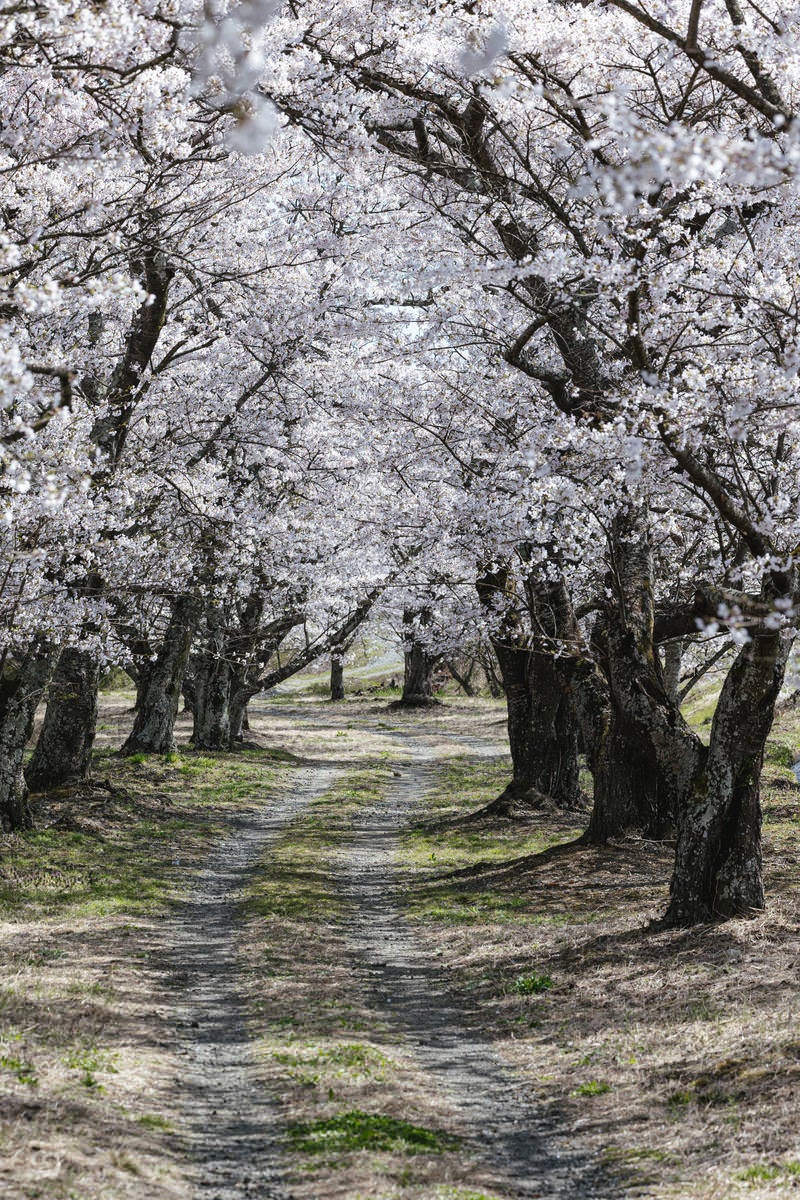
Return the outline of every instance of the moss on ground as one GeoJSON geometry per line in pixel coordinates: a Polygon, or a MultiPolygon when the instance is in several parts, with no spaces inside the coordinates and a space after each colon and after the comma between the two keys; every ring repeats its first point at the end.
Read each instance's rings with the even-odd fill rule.
{"type": "Polygon", "coordinates": [[[162,911],[181,890],[187,867],[198,861],[224,829],[229,812],[249,806],[267,789],[277,787],[280,774],[286,770],[269,752],[210,755],[196,755],[189,751],[161,756],[136,756],[126,759],[102,750],[94,759],[94,783],[63,789],[33,799],[36,828],[0,838],[0,914],[5,920],[36,915],[108,916],[112,914],[147,915],[162,911]]]}
{"type": "Polygon", "coordinates": [[[397,1155],[420,1154],[437,1154],[460,1147],[460,1140],[448,1133],[423,1127],[389,1115],[352,1110],[312,1121],[294,1122],[288,1128],[289,1147],[296,1153],[315,1154],[342,1154],[362,1151],[383,1152],[397,1155]]]}

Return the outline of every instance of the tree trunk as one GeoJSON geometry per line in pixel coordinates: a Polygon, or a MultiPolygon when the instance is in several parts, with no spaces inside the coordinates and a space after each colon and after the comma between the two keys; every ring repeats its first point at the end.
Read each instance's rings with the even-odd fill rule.
{"type": "Polygon", "coordinates": [[[419,629],[430,623],[430,615],[424,610],[418,613],[407,610],[403,618],[405,643],[404,660],[404,678],[402,695],[397,704],[407,707],[420,707],[434,704],[432,674],[437,661],[436,657],[431,655],[419,635],[419,629]]]}
{"type": "Polygon", "coordinates": [[[335,652],[331,655],[330,670],[330,697],[331,701],[340,701],[345,699],[343,659],[341,655],[335,652]]]}
{"type": "Polygon", "coordinates": [[[231,690],[229,710],[230,736],[229,745],[243,741],[245,732],[250,730],[247,714],[247,707],[252,696],[250,692],[233,687],[231,690]]]}
{"type": "Polygon", "coordinates": [[[677,702],[679,697],[684,640],[683,638],[673,638],[666,642],[661,649],[663,661],[663,673],[665,690],[670,699],[677,702]]]}
{"type": "Polygon", "coordinates": [[[760,777],[766,740],[769,733],[791,643],[777,631],[759,629],[739,653],[726,678],[713,719],[707,758],[681,818],[669,907],[664,921],[670,926],[684,926],[761,909],[764,905],[761,844],[760,777]]]}
{"type": "Polygon", "coordinates": [[[142,707],[146,700],[150,683],[150,677],[154,668],[155,664],[153,660],[146,659],[139,662],[136,669],[135,685],[136,689],[136,694],[134,706],[134,712],[137,713],[141,711],[142,707]]]}
{"type": "Polygon", "coordinates": [[[513,768],[512,781],[493,807],[500,812],[542,803],[543,798],[561,808],[572,809],[580,804],[577,720],[570,693],[573,664],[568,658],[557,658],[548,648],[554,638],[572,638],[574,621],[564,580],[544,581],[528,577],[525,582],[525,602],[532,632],[526,632],[520,614],[518,592],[507,568],[485,574],[477,583],[478,596],[496,623],[498,610],[504,613],[490,640],[498,663],[507,704],[509,741],[513,768]]]}
{"type": "Polygon", "coordinates": [[[211,630],[209,645],[198,659],[195,675],[195,698],[192,741],[196,749],[229,750],[231,743],[231,700],[232,674],[226,651],[225,641],[221,628],[211,630]]]}
{"type": "Polygon", "coordinates": [[[580,800],[577,725],[565,684],[563,667],[554,656],[498,642],[495,646],[507,702],[509,739],[513,770],[512,780],[503,796],[509,805],[537,803],[545,798],[564,808],[576,808],[580,800]]]}
{"type": "Polygon", "coordinates": [[[654,640],[653,564],[646,510],[630,507],[617,514],[612,525],[610,550],[613,563],[608,585],[613,595],[602,624],[599,656],[610,690],[610,717],[606,742],[602,749],[605,793],[599,797],[605,808],[592,823],[596,837],[635,831],[660,838],[672,827],[683,808],[705,756],[705,748],[685,722],[676,699],[667,692],[654,640]]]}
{"type": "Polygon", "coordinates": [[[484,669],[491,697],[494,699],[500,699],[504,695],[502,679],[497,662],[496,655],[490,645],[481,661],[484,669]]]}
{"type": "Polygon", "coordinates": [[[451,659],[447,661],[446,665],[451,677],[468,698],[474,697],[475,693],[475,689],[472,684],[472,679],[477,663],[477,659],[473,657],[467,657],[466,666],[462,671],[456,663],[455,660],[451,659]]]}
{"type": "Polygon", "coordinates": [[[25,750],[32,733],[36,709],[48,684],[55,661],[55,650],[41,639],[36,639],[21,662],[5,669],[0,684],[0,824],[4,830],[11,831],[32,827],[32,817],[27,801],[27,788],[23,772],[23,759],[25,750]]]}
{"type": "Polygon", "coordinates": [[[31,791],[38,792],[61,786],[70,780],[85,778],[89,773],[96,730],[100,667],[95,655],[81,650],[67,647],[60,654],[49,689],[45,719],[32,757],[25,772],[26,783],[31,791]]]}
{"type": "Polygon", "coordinates": [[[133,728],[121,751],[124,756],[142,752],[162,754],[168,753],[175,748],[174,727],[184,674],[186,670],[197,621],[197,603],[192,597],[179,597],[174,603],[162,644],[155,661],[145,672],[146,686],[142,693],[133,728]]]}
{"type": "Polygon", "coordinates": [[[607,715],[607,728],[591,762],[594,780],[593,809],[585,840],[593,844],[600,844],[612,838],[638,833],[646,838],[661,839],[673,828],[674,818],[671,801],[662,802],[663,784],[660,765],[652,743],[631,726],[617,706],[613,705],[607,715]]]}

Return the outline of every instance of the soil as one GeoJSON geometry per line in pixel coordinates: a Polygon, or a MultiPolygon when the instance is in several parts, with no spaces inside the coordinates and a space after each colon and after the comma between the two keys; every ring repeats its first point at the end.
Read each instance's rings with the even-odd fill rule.
{"type": "Polygon", "coordinates": [[[239,975],[239,939],[243,890],[258,860],[286,825],[296,818],[314,797],[330,786],[334,773],[324,768],[306,768],[296,774],[293,790],[282,796],[279,808],[270,803],[235,820],[229,834],[215,850],[191,890],[190,898],[178,908],[165,931],[167,977],[175,996],[175,1015],[179,1038],[178,1053],[183,1057],[182,1086],[185,1095],[182,1125],[188,1137],[188,1149],[197,1167],[196,1197],[201,1200],[279,1200],[286,1194],[280,1185],[280,1131],[273,1106],[258,1079],[239,975]]]}
{"type": "MultiPolygon", "coordinates": [[[[504,1200],[648,1196],[666,1200],[759,1200],[796,1192],[800,1166],[796,1118],[800,1077],[796,969],[800,947],[800,888],[796,873],[797,783],[783,759],[800,741],[800,722],[790,713],[773,734],[764,788],[768,910],[752,919],[655,935],[648,926],[666,902],[672,846],[629,839],[607,847],[579,846],[580,816],[542,812],[520,821],[472,823],[468,816],[501,792],[509,773],[501,707],[484,700],[401,714],[374,700],[331,705],[295,697],[253,706],[250,735],[259,751],[122,763],[109,752],[128,732],[130,697],[106,702],[95,777],[109,779],[107,791],[36,801],[40,832],[2,840],[0,950],[6,963],[0,999],[0,1191],[16,1200],[504,1200]],[[302,1156],[291,1137],[292,1123],[321,1124],[358,1110],[458,1136],[460,1147],[426,1155],[368,1149],[302,1156]],[[308,884],[306,907],[248,908],[253,887],[271,874],[274,891],[308,884]]],[[[179,741],[185,746],[189,719],[179,719],[179,741]]]]}
{"type": "Polygon", "coordinates": [[[456,1111],[465,1150],[491,1171],[507,1196],[519,1200],[536,1197],[599,1197],[611,1195],[595,1163],[578,1149],[566,1130],[560,1130],[530,1102],[524,1080],[506,1065],[476,1026],[465,1002],[456,992],[442,967],[434,963],[397,906],[404,876],[399,860],[399,834],[420,809],[435,777],[436,750],[412,746],[415,762],[426,759],[428,764],[407,767],[383,804],[365,813],[341,862],[343,890],[353,908],[348,935],[374,993],[400,1035],[410,1044],[417,1059],[456,1111]]]}
{"type": "MultiPolygon", "coordinates": [[[[456,1118],[455,1132],[462,1140],[462,1154],[475,1163],[480,1179],[491,1178],[508,1200],[539,1197],[600,1197],[612,1195],[595,1162],[581,1152],[569,1130],[561,1131],[530,1102],[524,1080],[502,1060],[469,1017],[468,1007],[414,934],[399,905],[404,873],[399,865],[400,833],[418,816],[441,761],[467,747],[475,757],[502,757],[504,745],[453,728],[452,714],[440,720],[445,729],[423,727],[385,730],[379,720],[359,721],[359,740],[368,739],[392,754],[400,775],[382,803],[364,813],[339,857],[336,884],[350,911],[345,930],[348,946],[373,998],[373,1005],[456,1118]]],[[[189,1062],[185,1075],[190,1142],[199,1171],[198,1200],[273,1200],[288,1194],[280,1176],[280,1131],[275,1109],[257,1079],[252,1045],[249,1041],[244,997],[236,976],[241,892],[260,857],[268,869],[268,843],[332,782],[336,767],[318,766],[304,770],[293,790],[270,816],[264,809],[240,821],[212,856],[185,905],[171,921],[172,968],[189,993],[180,1006],[181,1051],[189,1062]]],[[[271,706],[271,723],[302,723],[308,730],[325,730],[331,720],[326,710],[271,706]]]]}

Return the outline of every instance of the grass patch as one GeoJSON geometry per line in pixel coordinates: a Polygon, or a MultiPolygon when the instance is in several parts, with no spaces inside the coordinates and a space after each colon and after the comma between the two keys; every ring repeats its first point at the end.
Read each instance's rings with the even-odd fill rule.
{"type": "Polygon", "coordinates": [[[755,1184],[780,1180],[788,1180],[800,1178],[800,1161],[792,1160],[781,1163],[764,1163],[754,1164],[736,1173],[735,1178],[740,1181],[755,1184]]]}
{"type": "Polygon", "coordinates": [[[611,1085],[606,1082],[592,1079],[581,1084],[571,1093],[575,1096],[586,1097],[593,1097],[609,1093],[612,1090],[611,1085]]]}
{"type": "Polygon", "coordinates": [[[174,1130],[173,1123],[168,1119],[158,1114],[142,1114],[136,1118],[136,1123],[147,1129],[171,1132],[174,1130]]]}
{"type": "Polygon", "coordinates": [[[553,985],[553,980],[548,974],[529,974],[519,975],[514,981],[510,990],[521,995],[539,994],[549,990],[553,985]]]}
{"type": "Polygon", "coordinates": [[[116,1053],[100,1049],[94,1046],[71,1049],[63,1058],[64,1065],[79,1072],[81,1085],[89,1089],[95,1089],[102,1090],[103,1086],[96,1078],[97,1074],[117,1074],[116,1064],[118,1057],[116,1053]]]}
{"type": "Polygon", "coordinates": [[[270,755],[259,753],[242,761],[227,755],[217,757],[184,755],[115,757],[101,751],[96,757],[96,769],[108,775],[107,789],[84,787],[66,789],[34,801],[36,826],[33,830],[2,836],[2,867],[0,871],[0,913],[7,919],[35,914],[101,917],[117,914],[148,915],[163,911],[174,897],[185,867],[200,859],[215,838],[224,832],[226,812],[246,804],[279,779],[270,755]]]}
{"type": "Polygon", "coordinates": [[[0,1067],[13,1073],[18,1082],[31,1086],[35,1086],[39,1083],[34,1066],[29,1062],[17,1057],[5,1054],[0,1056],[0,1067]]]}
{"type": "Polygon", "coordinates": [[[303,1086],[318,1086],[322,1080],[326,1083],[333,1079],[344,1079],[354,1082],[369,1080],[382,1081],[392,1060],[372,1046],[363,1043],[341,1042],[329,1046],[309,1045],[302,1048],[272,1052],[274,1060],[286,1068],[288,1076],[295,1082],[303,1086]]]}
{"type": "Polygon", "coordinates": [[[435,1154],[457,1149],[461,1140],[450,1134],[416,1125],[404,1120],[381,1114],[370,1114],[357,1109],[331,1117],[290,1124],[288,1131],[288,1141],[293,1152],[308,1154],[337,1154],[367,1151],[407,1155],[422,1154],[435,1154]]]}
{"type": "Polygon", "coordinates": [[[333,887],[330,856],[346,835],[353,817],[361,806],[378,802],[391,775],[385,764],[375,764],[352,775],[314,801],[300,818],[294,822],[269,850],[268,867],[253,882],[246,903],[250,915],[265,918],[283,918],[298,921],[333,921],[342,915],[342,904],[333,887]]]}
{"type": "MultiPolygon", "coordinates": [[[[31,797],[36,826],[32,831],[0,835],[0,911],[4,972],[0,995],[0,1085],[3,1107],[0,1194],[35,1200],[94,1200],[98,1197],[149,1194],[183,1196],[189,1186],[183,1145],[172,1138],[186,1063],[177,1055],[171,997],[187,983],[164,954],[162,917],[187,893],[210,849],[230,828],[231,817],[260,805],[280,805],[282,792],[291,782],[293,755],[250,749],[231,754],[197,754],[187,748],[130,762],[116,751],[130,728],[130,696],[103,698],[98,742],[91,781],[31,797]]],[[[179,737],[189,722],[179,719],[179,737]]]]}

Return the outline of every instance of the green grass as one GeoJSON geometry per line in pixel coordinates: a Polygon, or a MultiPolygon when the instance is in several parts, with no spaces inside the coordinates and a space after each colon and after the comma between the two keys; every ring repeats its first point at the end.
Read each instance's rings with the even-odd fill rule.
{"type": "Polygon", "coordinates": [[[27,1085],[35,1086],[39,1083],[34,1066],[29,1062],[14,1056],[6,1055],[0,1055],[0,1066],[4,1069],[12,1072],[19,1082],[27,1085]]]}
{"type": "Polygon", "coordinates": [[[136,1118],[137,1123],[148,1129],[170,1132],[174,1129],[172,1122],[163,1116],[156,1114],[143,1114],[136,1118]]]}
{"type": "Polygon", "coordinates": [[[0,883],[0,914],[8,920],[17,915],[105,916],[120,913],[140,915],[162,912],[174,897],[186,864],[199,857],[225,829],[227,810],[241,808],[244,802],[259,796],[279,779],[271,754],[203,756],[177,754],[123,758],[101,751],[95,757],[96,769],[110,776],[114,791],[80,795],[73,804],[67,791],[57,799],[58,808],[48,808],[45,819],[53,824],[3,837],[5,866],[0,883]]]}
{"type": "Polygon", "coordinates": [[[345,1042],[325,1047],[312,1044],[304,1048],[274,1052],[272,1056],[275,1061],[286,1067],[288,1076],[302,1086],[318,1086],[322,1078],[326,1083],[332,1079],[346,1079],[352,1082],[370,1079],[380,1082],[390,1064],[390,1059],[379,1051],[370,1046],[360,1043],[345,1042]]]}
{"type": "Polygon", "coordinates": [[[100,1049],[94,1045],[74,1048],[63,1056],[64,1065],[79,1072],[80,1083],[88,1089],[102,1090],[102,1086],[96,1078],[97,1074],[117,1074],[117,1068],[115,1064],[118,1056],[114,1052],[100,1049]]]}
{"type": "Polygon", "coordinates": [[[532,973],[518,976],[514,981],[510,990],[521,995],[539,994],[548,990],[553,986],[553,980],[549,975],[532,973]]]}
{"type": "MultiPolygon", "coordinates": [[[[426,805],[436,823],[412,828],[403,837],[403,862],[424,872],[447,872],[482,863],[501,863],[536,854],[578,836],[583,829],[542,830],[527,822],[496,822],[487,827],[459,823],[458,819],[478,811],[497,797],[509,782],[510,760],[480,761],[459,757],[448,762],[440,772],[436,786],[426,797],[426,805]]],[[[434,882],[428,877],[406,895],[406,904],[416,921],[461,925],[485,922],[537,922],[550,919],[532,911],[529,898],[510,889],[477,892],[452,883],[446,878],[434,882]]]]}
{"type": "Polygon", "coordinates": [[[381,1114],[370,1114],[357,1109],[330,1117],[304,1122],[294,1122],[288,1126],[288,1139],[291,1150],[296,1153],[315,1154],[337,1154],[367,1151],[409,1155],[420,1154],[436,1154],[459,1148],[460,1140],[452,1135],[413,1124],[404,1120],[381,1114]]]}
{"type": "Polygon", "coordinates": [[[277,917],[301,921],[335,920],[342,915],[342,903],[333,886],[333,874],[329,862],[331,854],[347,835],[354,815],[362,806],[378,802],[391,775],[384,763],[373,763],[360,769],[316,799],[271,847],[265,868],[253,880],[246,903],[250,915],[266,918],[277,917]]]}
{"type": "Polygon", "coordinates": [[[581,1084],[572,1093],[573,1096],[587,1097],[592,1097],[605,1094],[611,1091],[611,1087],[608,1083],[597,1080],[590,1080],[581,1084]]]}
{"type": "Polygon", "coordinates": [[[764,758],[765,762],[785,769],[791,771],[792,766],[795,759],[795,754],[791,747],[785,743],[772,740],[768,740],[766,744],[764,758]]]}
{"type": "MultiPolygon", "coordinates": [[[[525,911],[529,906],[529,899],[523,896],[501,895],[490,891],[464,893],[452,887],[423,888],[419,893],[407,895],[407,904],[413,919],[423,923],[429,921],[443,924],[462,925],[491,922],[497,923],[526,921],[527,915],[525,911]]],[[[529,921],[535,924],[545,919],[532,913],[529,921]]]]}
{"type": "Polygon", "coordinates": [[[800,1161],[793,1160],[778,1164],[754,1164],[737,1173],[735,1177],[738,1180],[755,1184],[783,1179],[800,1178],[800,1161]]]}

